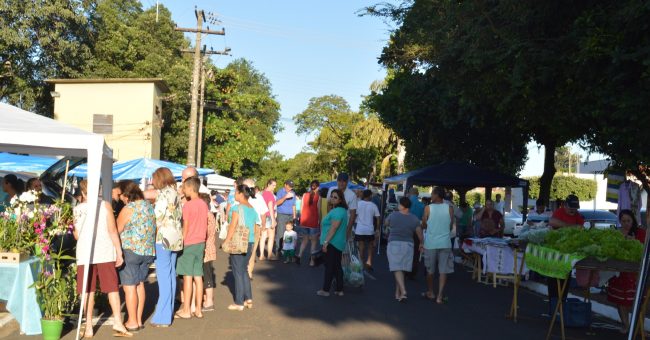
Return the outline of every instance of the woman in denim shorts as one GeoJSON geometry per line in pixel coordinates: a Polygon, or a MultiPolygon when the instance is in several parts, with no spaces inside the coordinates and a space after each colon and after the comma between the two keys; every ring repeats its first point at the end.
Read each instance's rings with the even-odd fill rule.
{"type": "Polygon", "coordinates": [[[144,282],[148,275],[149,265],[153,262],[155,254],[156,225],[154,207],[144,199],[143,193],[135,182],[129,182],[125,186],[120,198],[125,204],[117,220],[118,231],[121,238],[125,265],[119,271],[120,280],[124,290],[128,316],[128,320],[124,323],[128,331],[137,331],[143,328],[142,316],[145,302],[145,295],[144,282]]]}
{"type": "MultiPolygon", "coordinates": [[[[297,229],[301,240],[298,254],[296,258],[298,265],[308,244],[311,242],[311,250],[310,254],[315,254],[318,250],[320,231],[319,204],[320,197],[318,190],[320,184],[317,180],[313,180],[310,185],[310,191],[304,194],[302,198],[301,214],[300,219],[300,228],[297,229]]],[[[310,266],[314,266],[313,258],[310,257],[310,266]]]]}

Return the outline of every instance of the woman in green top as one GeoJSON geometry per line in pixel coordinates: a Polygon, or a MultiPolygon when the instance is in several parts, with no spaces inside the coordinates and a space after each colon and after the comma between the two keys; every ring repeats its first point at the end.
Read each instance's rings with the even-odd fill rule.
{"type": "Polygon", "coordinates": [[[341,265],[342,255],[346,242],[346,234],[348,221],[347,206],[343,193],[338,189],[334,189],[330,195],[330,202],[333,208],[324,218],[321,227],[321,238],[322,250],[325,255],[324,264],[325,262],[325,271],[323,287],[321,290],[317,291],[317,295],[322,296],[330,296],[329,292],[333,278],[336,279],[336,287],[335,294],[339,296],[343,296],[343,270],[341,265]]]}
{"type": "Polygon", "coordinates": [[[249,240],[246,254],[230,254],[230,265],[233,273],[235,284],[235,303],[228,306],[228,310],[241,311],[245,308],[252,308],[253,304],[251,282],[246,268],[253,253],[253,246],[255,238],[255,225],[259,217],[255,210],[249,202],[249,198],[255,198],[254,188],[251,188],[244,184],[236,186],[235,199],[238,204],[231,209],[232,214],[232,218],[224,244],[230,242],[234,236],[235,228],[238,224],[240,218],[243,218],[245,224],[249,230],[249,240]]]}

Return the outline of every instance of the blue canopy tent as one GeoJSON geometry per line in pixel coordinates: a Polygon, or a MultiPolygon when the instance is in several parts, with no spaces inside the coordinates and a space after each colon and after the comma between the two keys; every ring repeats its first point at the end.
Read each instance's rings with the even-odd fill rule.
{"type": "MultiPolygon", "coordinates": [[[[328,189],[337,185],[337,181],[333,181],[329,182],[321,183],[320,184],[319,188],[326,188],[328,189]]],[[[364,186],[355,184],[350,182],[348,184],[348,188],[352,190],[364,190],[365,188],[364,186]]]]}
{"type": "Polygon", "coordinates": [[[22,155],[2,152],[4,153],[0,153],[0,170],[11,172],[26,172],[40,174],[46,170],[58,160],[54,157],[53,157],[22,155]]]}
{"type": "MultiPolygon", "coordinates": [[[[187,167],[184,165],[171,162],[146,158],[139,158],[139,159],[117,162],[113,164],[113,181],[126,180],[139,180],[143,178],[150,178],[155,170],[161,167],[166,167],[170,169],[175,178],[181,178],[181,173],[187,167]]],[[[82,165],[70,171],[70,174],[79,177],[86,177],[86,165],[82,165]]],[[[199,168],[197,170],[200,176],[214,173],[213,169],[199,168]]]]}

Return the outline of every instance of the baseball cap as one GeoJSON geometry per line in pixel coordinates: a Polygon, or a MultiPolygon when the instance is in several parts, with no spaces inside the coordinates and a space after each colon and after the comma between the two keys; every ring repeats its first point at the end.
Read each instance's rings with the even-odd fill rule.
{"type": "Polygon", "coordinates": [[[287,180],[283,183],[286,185],[287,185],[292,188],[294,187],[294,182],[291,180],[287,180]]]}
{"type": "Polygon", "coordinates": [[[337,177],[337,181],[344,181],[348,182],[349,180],[349,175],[346,173],[340,173],[337,177]]]}
{"type": "Polygon", "coordinates": [[[566,206],[570,208],[580,209],[579,198],[575,195],[568,195],[565,201],[566,206]]]}

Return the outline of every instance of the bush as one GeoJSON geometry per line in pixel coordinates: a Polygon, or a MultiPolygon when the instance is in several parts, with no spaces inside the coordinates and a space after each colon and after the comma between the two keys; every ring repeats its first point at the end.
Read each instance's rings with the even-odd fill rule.
{"type": "MultiPolygon", "coordinates": [[[[597,190],[597,185],[596,181],[589,179],[583,179],[572,176],[557,176],[553,178],[550,194],[550,200],[564,200],[568,195],[573,194],[577,196],[582,201],[588,201],[595,198],[597,190]]],[[[531,177],[526,179],[530,181],[529,197],[534,198],[539,198],[540,186],[539,177],[531,177]]]]}

